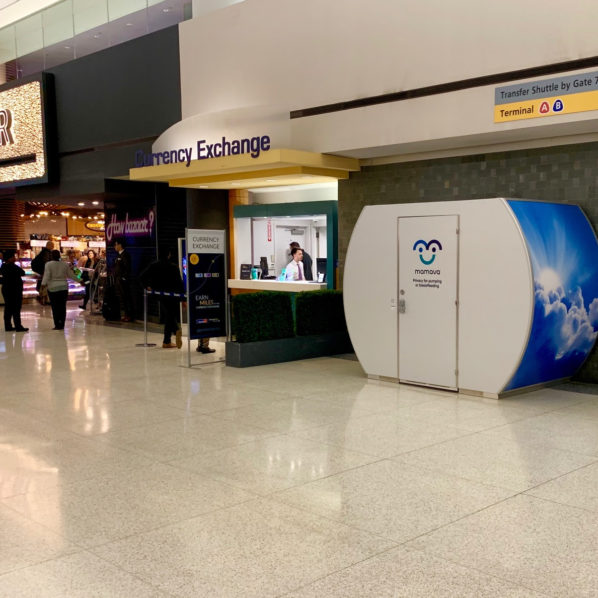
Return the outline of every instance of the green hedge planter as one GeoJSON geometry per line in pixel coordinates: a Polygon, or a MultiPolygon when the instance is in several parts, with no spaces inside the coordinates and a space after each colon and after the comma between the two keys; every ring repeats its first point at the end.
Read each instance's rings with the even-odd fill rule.
{"type": "Polygon", "coordinates": [[[296,295],[296,335],[301,336],[347,331],[346,321],[345,321],[342,292],[337,290],[323,290],[319,291],[301,292],[296,295]]]}
{"type": "Polygon", "coordinates": [[[296,326],[293,321],[293,302],[291,293],[273,292],[264,292],[236,295],[232,303],[232,328],[236,341],[226,342],[226,365],[233,367],[248,367],[352,352],[353,350],[347,331],[342,300],[342,292],[331,290],[299,292],[294,297],[296,326]]]}
{"type": "Polygon", "coordinates": [[[290,337],[294,337],[294,330],[291,298],[288,293],[272,292],[260,292],[235,295],[232,304],[232,332],[238,343],[261,341],[290,337]]]}

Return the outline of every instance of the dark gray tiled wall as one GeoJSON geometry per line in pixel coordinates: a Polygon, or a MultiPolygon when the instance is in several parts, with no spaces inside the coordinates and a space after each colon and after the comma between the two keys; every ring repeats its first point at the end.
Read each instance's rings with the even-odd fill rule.
{"type": "MultiPolygon", "coordinates": [[[[339,265],[341,277],[347,248],[352,230],[363,207],[370,205],[500,197],[535,199],[578,204],[583,208],[594,228],[598,230],[598,142],[547,148],[486,154],[367,167],[352,175],[348,180],[339,182],[339,265]]],[[[598,350],[594,350],[577,378],[585,381],[598,382],[598,350]]]]}

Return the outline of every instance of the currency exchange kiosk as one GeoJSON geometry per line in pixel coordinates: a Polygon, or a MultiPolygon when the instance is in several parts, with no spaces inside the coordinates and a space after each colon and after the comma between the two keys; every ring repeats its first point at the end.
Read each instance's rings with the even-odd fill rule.
{"type": "Polygon", "coordinates": [[[476,200],[371,206],[364,208],[355,227],[347,253],[343,285],[346,319],[357,357],[370,377],[458,390],[490,397],[571,377],[583,363],[596,341],[598,326],[598,241],[583,211],[575,205],[495,198],[476,200]]]}

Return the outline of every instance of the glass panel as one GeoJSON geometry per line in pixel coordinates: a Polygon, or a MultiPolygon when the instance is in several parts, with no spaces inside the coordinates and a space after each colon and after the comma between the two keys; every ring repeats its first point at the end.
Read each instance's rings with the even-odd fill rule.
{"type": "Polygon", "coordinates": [[[74,23],[75,35],[97,27],[108,22],[108,9],[106,0],[73,0],[74,23]]]}
{"type": "Polygon", "coordinates": [[[199,17],[237,3],[241,2],[246,0],[192,0],[192,12],[194,17],[199,17]]]}
{"type": "Polygon", "coordinates": [[[44,45],[47,46],[72,38],[74,34],[73,17],[73,7],[72,0],[66,0],[55,5],[43,11],[42,15],[44,35],[44,45]]]}
{"type": "Polygon", "coordinates": [[[15,29],[13,25],[0,30],[0,63],[6,62],[12,60],[16,57],[16,46],[15,29]]]}
{"type": "Polygon", "coordinates": [[[41,13],[38,13],[15,24],[17,55],[22,56],[43,48],[43,39],[42,20],[41,13]]]}
{"type": "Polygon", "coordinates": [[[108,12],[110,21],[117,19],[130,14],[147,8],[147,0],[108,0],[108,12]]]}

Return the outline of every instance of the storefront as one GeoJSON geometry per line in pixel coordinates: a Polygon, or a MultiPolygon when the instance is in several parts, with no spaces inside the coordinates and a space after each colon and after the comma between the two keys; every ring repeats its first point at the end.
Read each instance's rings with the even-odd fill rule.
{"type": "MultiPolygon", "coordinates": [[[[18,80],[0,87],[0,248],[16,248],[29,276],[30,259],[51,239],[64,258],[75,262],[85,250],[92,249],[98,253],[107,250],[108,263],[114,254],[104,235],[104,227],[108,217],[125,218],[128,210],[135,220],[137,201],[155,206],[162,194],[153,186],[135,185],[118,179],[127,175],[137,151],[148,151],[156,137],[167,127],[180,119],[180,92],[177,27],[171,27],[49,69],[37,77],[18,80]]],[[[163,227],[166,245],[180,236],[186,221],[186,209],[184,205],[182,210],[172,209],[173,218],[165,210],[163,227]]],[[[159,242],[154,221],[153,232],[144,243],[142,260],[135,261],[135,276],[139,268],[156,258],[159,242]]],[[[136,232],[122,231],[137,259],[139,241],[136,232]]],[[[26,296],[34,296],[35,292],[28,275],[26,296]]],[[[83,293],[82,287],[73,288],[72,296],[83,293]]],[[[136,302],[140,314],[140,300],[136,302]]]]}
{"type": "MultiPolygon", "coordinates": [[[[249,137],[226,130],[212,144],[204,139],[190,141],[195,131],[186,126],[176,137],[172,130],[166,131],[155,144],[151,156],[139,162],[158,163],[131,169],[130,180],[168,183],[169,187],[198,190],[197,201],[209,190],[225,190],[229,192],[229,288],[234,292],[256,290],[296,291],[335,288],[337,279],[338,236],[336,195],[338,180],[347,179],[349,172],[359,170],[357,160],[286,149],[271,149],[272,135],[249,137]],[[296,242],[311,258],[313,264],[310,279],[298,283],[280,280],[291,259],[290,242],[296,242]],[[270,190],[275,191],[276,203],[263,195],[270,190]],[[253,140],[259,140],[259,150],[251,151],[253,140]],[[224,147],[235,153],[220,157],[224,147]],[[207,146],[212,157],[208,158],[202,153],[207,146]],[[178,161],[179,151],[189,159],[178,161]]],[[[194,127],[206,124],[195,122],[194,127]]],[[[175,124],[175,133],[181,128],[175,124]]]]}
{"type": "Polygon", "coordinates": [[[234,228],[233,233],[235,253],[234,259],[235,269],[231,274],[228,288],[235,289],[285,289],[284,283],[281,287],[276,282],[285,281],[285,270],[292,258],[290,252],[290,243],[297,243],[309,257],[311,262],[311,270],[300,288],[303,290],[327,288],[335,288],[336,276],[337,236],[337,201],[332,201],[308,202],[238,206],[234,207],[234,228]]]}

